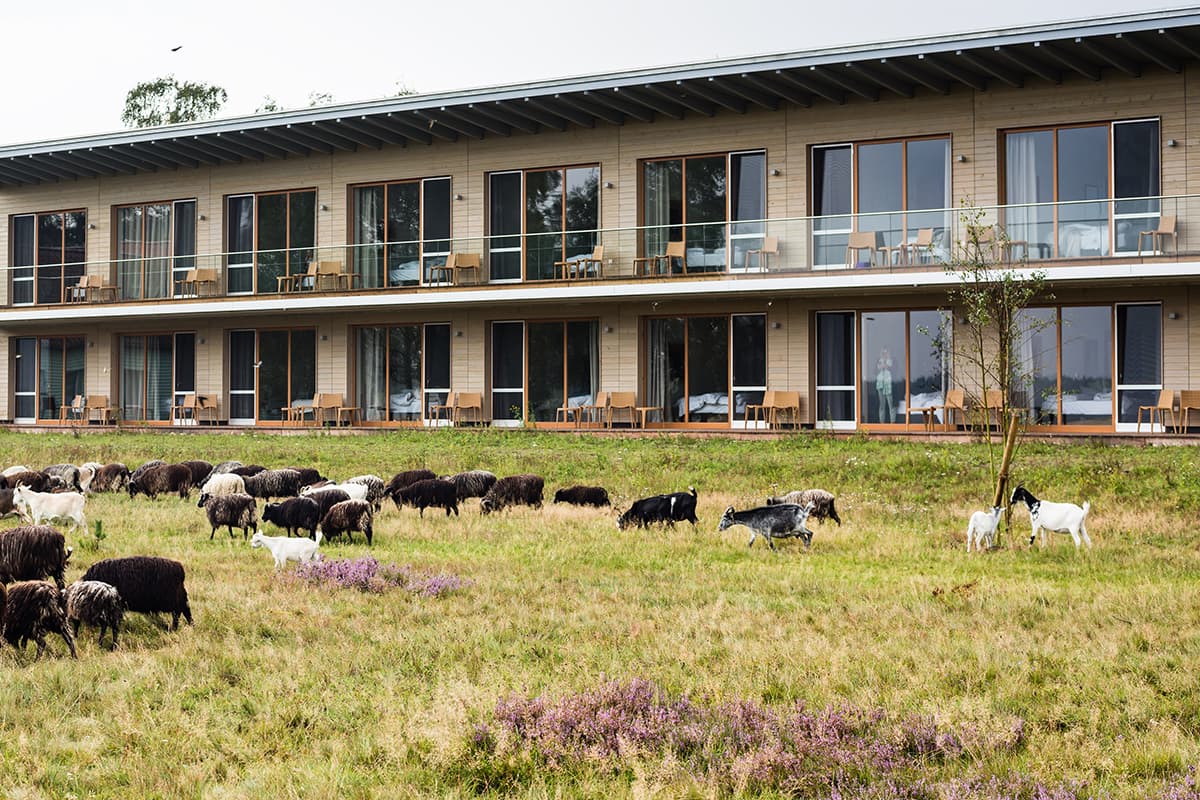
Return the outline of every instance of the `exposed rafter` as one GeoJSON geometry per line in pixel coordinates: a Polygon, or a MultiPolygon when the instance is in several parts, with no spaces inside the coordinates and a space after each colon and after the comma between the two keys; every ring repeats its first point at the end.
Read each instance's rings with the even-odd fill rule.
{"type": "Polygon", "coordinates": [[[747,102],[741,98],[733,96],[721,90],[707,80],[685,81],[676,81],[677,85],[689,92],[694,93],[711,101],[730,111],[740,114],[746,113],[747,102]]]}
{"type": "Polygon", "coordinates": [[[519,102],[514,102],[511,107],[516,112],[546,127],[559,132],[565,132],[568,123],[560,116],[549,113],[530,103],[528,97],[519,102]]]}
{"type": "Polygon", "coordinates": [[[650,97],[635,87],[624,87],[620,91],[631,99],[641,103],[656,112],[676,120],[683,120],[685,111],[682,106],[650,97]]]}
{"type": "Polygon", "coordinates": [[[1115,52],[1111,49],[1097,42],[1076,37],[1075,44],[1096,58],[1102,63],[1110,64],[1131,77],[1141,77],[1141,68],[1138,63],[1115,52]]]}
{"type": "Polygon", "coordinates": [[[986,90],[986,79],[965,69],[960,65],[951,66],[931,54],[921,54],[917,56],[921,62],[930,66],[948,77],[973,89],[981,92],[986,90]]]}
{"type": "Polygon", "coordinates": [[[547,98],[532,98],[525,98],[525,103],[544,112],[563,119],[579,127],[591,129],[595,127],[595,118],[591,115],[547,98]]]}
{"type": "Polygon", "coordinates": [[[1159,28],[1158,33],[1160,36],[1193,59],[1200,60],[1200,48],[1188,41],[1183,37],[1172,31],[1159,28]]]}
{"type": "Polygon", "coordinates": [[[136,171],[143,172],[147,172],[154,171],[156,166],[142,158],[135,152],[128,148],[120,149],[111,146],[103,150],[101,155],[110,160],[118,162],[132,168],[136,171]]]}
{"type": "Polygon", "coordinates": [[[375,117],[378,123],[394,129],[411,140],[427,145],[431,145],[434,139],[433,135],[426,129],[411,121],[407,117],[389,112],[385,115],[375,117]]]}
{"type": "Polygon", "coordinates": [[[769,88],[770,83],[757,83],[754,76],[743,72],[738,78],[716,76],[709,78],[709,83],[726,92],[745,99],[769,111],[777,111],[779,107],[779,93],[769,88]]]}
{"type": "Polygon", "coordinates": [[[596,101],[615,109],[641,122],[648,123],[652,122],[654,118],[654,111],[635,101],[622,95],[617,87],[609,91],[585,91],[583,96],[594,98],[596,101]]]}
{"type": "Polygon", "coordinates": [[[1167,56],[1158,49],[1144,43],[1135,35],[1124,35],[1119,33],[1115,37],[1126,44],[1143,57],[1162,68],[1177,74],[1182,71],[1182,65],[1167,56]]]}
{"type": "Polygon", "coordinates": [[[134,143],[129,149],[141,159],[153,165],[158,168],[167,169],[177,169],[180,165],[178,158],[173,156],[156,151],[149,143],[134,143]]]}
{"type": "Polygon", "coordinates": [[[233,153],[260,161],[265,160],[266,155],[261,148],[249,147],[237,141],[235,135],[226,133],[219,133],[215,136],[216,141],[214,145],[233,153]]]}
{"type": "Polygon", "coordinates": [[[624,114],[594,101],[585,94],[573,94],[555,95],[554,99],[558,102],[587,114],[610,124],[620,126],[624,124],[625,118],[624,114]]]}
{"type": "MultiPolygon", "coordinates": [[[[415,109],[412,113],[413,117],[410,121],[424,129],[434,136],[449,141],[456,141],[461,132],[439,122],[428,112],[423,112],[415,109]]],[[[479,136],[470,138],[482,138],[482,131],[479,131],[479,136]]]]}
{"type": "Polygon", "coordinates": [[[963,61],[975,69],[997,79],[1013,88],[1021,88],[1023,84],[1023,77],[1019,74],[1005,68],[1000,67],[980,57],[972,52],[960,50],[955,53],[963,61]]]}
{"type": "Polygon", "coordinates": [[[364,120],[360,118],[341,118],[338,122],[340,123],[341,131],[346,137],[356,144],[376,150],[380,150],[386,145],[393,145],[404,142],[403,136],[390,132],[381,133],[377,131],[364,120]]]}
{"type": "Polygon", "coordinates": [[[1099,81],[1101,77],[1100,68],[1073,55],[1068,55],[1051,43],[1034,42],[1033,46],[1050,58],[1081,75],[1093,81],[1099,81]]]}
{"type": "Polygon", "coordinates": [[[893,93],[905,99],[910,99],[914,97],[915,89],[911,84],[896,79],[875,66],[862,62],[852,62],[845,65],[847,70],[861,74],[867,81],[883,86],[893,93]]]}
{"type": "Polygon", "coordinates": [[[471,112],[448,107],[440,107],[439,114],[462,123],[474,126],[488,133],[502,137],[507,137],[511,135],[511,126],[496,121],[490,118],[471,112]]]}
{"type": "Polygon", "coordinates": [[[840,105],[845,104],[846,100],[844,92],[827,86],[820,81],[805,75],[784,70],[776,70],[775,74],[780,80],[825,99],[830,102],[840,105]]]}
{"type": "Polygon", "coordinates": [[[157,147],[177,154],[181,157],[191,159],[202,165],[211,166],[218,166],[222,160],[209,153],[193,147],[176,139],[171,140],[160,140],[155,143],[157,147]]]}
{"type": "Polygon", "coordinates": [[[1006,59],[1020,69],[1030,73],[1046,81],[1061,85],[1062,79],[1061,71],[1044,65],[1038,60],[1027,56],[1017,48],[997,46],[993,48],[994,52],[1006,59]]]}
{"type": "MultiPolygon", "coordinates": [[[[337,148],[330,144],[321,140],[315,138],[308,133],[308,126],[298,126],[288,125],[287,128],[289,136],[313,151],[327,155],[331,155],[337,148]]],[[[352,144],[345,149],[352,151],[354,148],[352,144]]]]}
{"type": "Polygon", "coordinates": [[[539,129],[538,123],[518,114],[512,113],[507,110],[507,106],[502,105],[498,102],[484,104],[473,104],[468,107],[477,114],[491,118],[512,128],[528,134],[536,134],[539,129]]]}
{"type": "Polygon", "coordinates": [[[828,67],[813,67],[808,68],[811,73],[852,92],[868,100],[875,101],[879,99],[879,89],[843,73],[837,69],[832,69],[828,67]]]}
{"type": "Polygon", "coordinates": [[[88,159],[97,163],[103,168],[114,174],[135,175],[142,169],[122,161],[107,156],[107,155],[91,147],[86,150],[88,159]]]}
{"type": "Polygon", "coordinates": [[[283,158],[289,155],[307,157],[311,152],[301,144],[296,143],[294,139],[289,139],[275,135],[266,130],[241,130],[239,135],[255,143],[255,146],[263,148],[264,152],[274,157],[283,158]]]}
{"type": "Polygon", "coordinates": [[[704,99],[678,91],[668,91],[656,85],[648,84],[641,87],[643,91],[668,103],[677,103],[687,109],[706,117],[715,117],[716,110],[713,104],[704,99]]]}
{"type": "Polygon", "coordinates": [[[265,160],[261,153],[249,154],[226,147],[219,137],[205,137],[193,136],[190,141],[193,146],[210,152],[225,161],[240,162],[247,158],[259,161],[265,160]]]}
{"type": "Polygon", "coordinates": [[[931,76],[924,70],[915,66],[915,62],[911,60],[906,61],[901,59],[891,60],[885,58],[880,60],[881,68],[891,70],[913,82],[942,95],[950,94],[951,85],[949,81],[942,78],[931,76]]]}

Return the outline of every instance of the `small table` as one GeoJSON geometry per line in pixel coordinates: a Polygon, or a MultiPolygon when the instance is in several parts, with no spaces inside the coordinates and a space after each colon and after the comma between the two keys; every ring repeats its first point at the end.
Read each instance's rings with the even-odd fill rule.
{"type": "Polygon", "coordinates": [[[639,416],[640,422],[639,428],[646,429],[647,415],[654,412],[662,413],[662,407],[654,406],[637,406],[635,410],[639,416]]]}
{"type": "Polygon", "coordinates": [[[355,425],[356,421],[360,421],[360,407],[339,406],[336,410],[336,421],[338,426],[340,426],[345,415],[347,425],[351,427],[355,425]]]}

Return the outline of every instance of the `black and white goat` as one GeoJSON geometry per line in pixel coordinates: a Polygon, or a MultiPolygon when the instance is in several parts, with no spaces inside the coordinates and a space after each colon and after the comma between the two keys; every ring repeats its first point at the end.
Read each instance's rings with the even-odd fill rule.
{"type": "Polygon", "coordinates": [[[756,538],[760,535],[764,537],[772,550],[776,549],[772,540],[776,538],[800,537],[807,549],[811,544],[813,533],[804,525],[816,504],[810,501],[806,506],[791,504],[777,504],[736,512],[733,506],[728,507],[721,519],[718,530],[723,531],[735,525],[743,525],[751,529],[752,533],[748,546],[752,546],[756,538]]]}
{"type": "Polygon", "coordinates": [[[1032,528],[1029,543],[1031,547],[1040,531],[1042,536],[1041,545],[1046,546],[1046,530],[1071,534],[1078,551],[1081,540],[1091,549],[1092,544],[1085,527],[1086,518],[1090,509],[1090,503],[1085,501],[1081,507],[1072,503],[1060,503],[1040,500],[1031,494],[1022,484],[1014,490],[1009,505],[1022,501],[1028,506],[1032,528]]]}

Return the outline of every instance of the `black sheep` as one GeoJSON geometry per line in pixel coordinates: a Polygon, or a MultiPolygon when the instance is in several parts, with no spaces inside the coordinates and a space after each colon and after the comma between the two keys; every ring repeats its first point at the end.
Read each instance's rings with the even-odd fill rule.
{"type": "Polygon", "coordinates": [[[125,488],[130,477],[130,472],[124,463],[115,462],[104,465],[98,469],[90,487],[92,492],[102,492],[119,491],[125,488]]]}
{"type": "Polygon", "coordinates": [[[142,492],[154,500],[160,493],[177,493],[180,498],[188,498],[192,485],[192,471],[182,464],[162,464],[147,469],[140,475],[131,476],[128,486],[128,493],[131,498],[142,492]]]}
{"type": "Polygon", "coordinates": [[[423,517],[423,512],[426,507],[444,507],[447,518],[453,510],[455,515],[459,515],[456,485],[450,481],[433,478],[419,481],[401,489],[398,495],[393,498],[398,508],[402,505],[408,505],[419,509],[419,515],[423,517]]]}
{"type": "Polygon", "coordinates": [[[458,489],[458,500],[462,500],[474,497],[484,497],[496,483],[498,479],[495,474],[485,470],[471,470],[444,477],[442,478],[454,482],[458,489]]]}
{"type": "Polygon", "coordinates": [[[60,589],[65,586],[65,569],[72,550],[66,546],[63,534],[54,528],[46,525],[26,525],[0,533],[0,583],[52,578],[60,589]]]}
{"type": "Polygon", "coordinates": [[[85,622],[100,628],[98,643],[102,644],[106,629],[111,629],[113,649],[117,646],[120,625],[124,614],[124,603],[115,587],[101,581],[76,581],[67,588],[65,595],[67,620],[71,623],[74,635],[78,636],[81,624],[85,622]]]}
{"type": "Polygon", "coordinates": [[[322,518],[321,508],[317,501],[310,496],[289,498],[282,503],[268,503],[264,508],[262,516],[264,522],[270,522],[286,530],[289,537],[301,530],[307,530],[310,538],[316,538],[316,529],[322,518]]]}
{"type": "Polygon", "coordinates": [[[348,493],[340,489],[329,488],[314,491],[305,496],[317,502],[319,509],[319,518],[323,518],[330,508],[337,504],[351,499],[348,493]]]}
{"type": "Polygon", "coordinates": [[[432,471],[427,469],[415,469],[396,473],[387,484],[384,490],[384,496],[392,499],[398,509],[402,506],[399,496],[399,491],[419,481],[435,479],[437,475],[432,471]]]}
{"type": "Polygon", "coordinates": [[[13,489],[7,488],[0,488],[0,517],[19,514],[13,505],[13,489]]]}
{"type": "Polygon", "coordinates": [[[300,474],[300,486],[306,486],[313,485],[325,480],[318,470],[313,468],[292,466],[286,469],[294,470],[300,474]]]}
{"type": "Polygon", "coordinates": [[[585,506],[605,507],[610,505],[610,500],[607,490],[602,487],[582,486],[576,486],[557,490],[554,497],[554,502],[585,506]]]}
{"type": "Polygon", "coordinates": [[[262,471],[243,477],[247,494],[264,499],[268,499],[298,496],[302,485],[300,472],[292,469],[273,469],[262,471]]]}
{"type": "Polygon", "coordinates": [[[42,581],[30,581],[16,584],[8,588],[6,603],[1,601],[4,639],[16,649],[23,650],[30,640],[37,644],[37,658],[41,657],[46,648],[45,634],[58,633],[68,645],[72,658],[77,658],[74,638],[68,625],[61,591],[42,581]]]}
{"type": "Polygon", "coordinates": [[[528,505],[538,509],[543,505],[544,479],[540,476],[529,474],[501,477],[481,500],[480,509],[483,514],[499,511],[509,505],[528,505]]]}
{"type": "Polygon", "coordinates": [[[180,562],[165,558],[149,556],[131,556],[101,560],[92,565],[82,576],[82,580],[102,581],[115,587],[125,603],[127,610],[142,613],[171,613],[173,617],[171,629],[176,631],[181,614],[190,626],[193,622],[186,589],[184,585],[185,575],[184,567],[180,562]]]}
{"type": "Polygon", "coordinates": [[[205,509],[208,520],[211,526],[210,541],[215,535],[216,528],[227,525],[231,539],[235,527],[242,529],[244,540],[248,538],[252,528],[257,528],[257,511],[255,499],[248,494],[234,494],[213,496],[202,495],[201,504],[205,509]]]}
{"type": "Polygon", "coordinates": [[[241,466],[238,466],[227,471],[245,478],[266,471],[266,467],[259,465],[245,465],[241,466]]]}
{"type": "Polygon", "coordinates": [[[203,460],[189,460],[180,463],[188,468],[191,473],[192,482],[192,486],[198,487],[203,485],[202,481],[206,479],[209,474],[212,470],[212,464],[203,460]]]}
{"type": "Polygon", "coordinates": [[[139,479],[151,468],[165,464],[166,462],[160,459],[155,459],[144,463],[132,472],[129,477],[129,480],[139,479]]]}
{"type": "Polygon", "coordinates": [[[365,535],[368,545],[372,544],[373,530],[373,513],[371,504],[363,500],[347,500],[334,505],[324,516],[320,525],[320,532],[326,539],[333,538],[345,532],[348,540],[352,540],[349,532],[356,531],[362,531],[365,535]]]}
{"type": "Polygon", "coordinates": [[[39,471],[24,471],[13,474],[7,477],[8,485],[13,488],[23,485],[32,490],[38,492],[49,492],[54,487],[50,476],[43,472],[39,471]]]}
{"type": "Polygon", "coordinates": [[[222,462],[213,467],[211,470],[198,485],[202,486],[209,480],[216,475],[229,473],[234,469],[242,466],[242,462],[235,460],[231,460],[222,462]]]}

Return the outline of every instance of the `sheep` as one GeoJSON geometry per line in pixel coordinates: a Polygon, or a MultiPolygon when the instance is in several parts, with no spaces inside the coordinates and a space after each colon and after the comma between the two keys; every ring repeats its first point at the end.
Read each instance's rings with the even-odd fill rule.
{"type": "Polygon", "coordinates": [[[192,486],[192,472],[183,464],[161,464],[142,471],[140,476],[136,472],[131,476],[127,489],[131,499],[140,493],[145,494],[155,500],[160,493],[177,493],[181,499],[189,497],[192,486]]]}
{"type": "Polygon", "coordinates": [[[102,581],[115,587],[122,598],[128,611],[155,614],[166,612],[173,615],[171,630],[177,630],[180,615],[191,625],[193,621],[185,585],[185,570],[180,562],[165,558],[149,556],[130,556],[102,560],[91,565],[81,579],[87,581],[102,581]]]}
{"type": "Polygon", "coordinates": [[[720,521],[718,530],[723,531],[735,525],[744,525],[750,528],[752,533],[748,546],[751,547],[758,536],[762,535],[772,550],[776,549],[773,542],[774,538],[800,537],[804,543],[805,548],[810,547],[813,534],[804,524],[815,507],[815,503],[810,501],[804,506],[789,504],[773,504],[738,512],[731,505],[726,509],[720,521]]]}
{"type": "Polygon", "coordinates": [[[426,469],[415,469],[396,473],[387,484],[384,490],[384,497],[391,498],[399,510],[401,503],[399,496],[401,490],[419,481],[436,479],[437,475],[433,471],[426,469]]]}
{"type": "Polygon", "coordinates": [[[227,525],[231,539],[234,535],[233,527],[242,528],[244,541],[249,535],[249,529],[258,527],[256,500],[248,494],[230,494],[214,496],[204,495],[201,501],[212,529],[210,533],[210,541],[214,538],[216,529],[227,525]]]}
{"type": "Polygon", "coordinates": [[[35,525],[51,520],[70,520],[72,529],[86,532],[87,528],[84,512],[85,495],[74,492],[52,493],[35,492],[23,486],[18,486],[13,492],[13,504],[23,517],[35,525]]]}
{"type": "Polygon", "coordinates": [[[459,515],[457,491],[456,485],[448,480],[435,479],[422,480],[403,488],[393,499],[398,509],[402,504],[418,508],[421,517],[426,507],[444,507],[447,518],[453,510],[455,516],[459,515]]]}
{"type": "Polygon", "coordinates": [[[204,481],[212,470],[212,464],[203,460],[189,460],[180,463],[188,468],[191,473],[192,481],[192,486],[202,486],[204,481]]]}
{"type": "Polygon", "coordinates": [[[301,492],[301,496],[311,496],[317,493],[334,490],[339,490],[347,494],[350,499],[366,500],[368,495],[368,488],[365,484],[357,483],[343,483],[327,485],[318,487],[305,487],[301,492]]]}
{"type": "Polygon", "coordinates": [[[56,476],[62,479],[69,489],[81,492],[79,468],[72,464],[56,464],[44,468],[40,471],[49,476],[56,476]]]}
{"type": "Polygon", "coordinates": [[[205,477],[200,486],[217,475],[228,474],[234,469],[242,466],[242,462],[235,460],[218,463],[205,477]]]}
{"type": "Polygon", "coordinates": [[[5,517],[10,515],[15,516],[20,516],[13,502],[13,489],[4,488],[0,490],[0,517],[5,517]]]}
{"type": "Polygon", "coordinates": [[[571,487],[557,490],[554,497],[555,504],[561,502],[576,505],[601,507],[610,506],[610,500],[607,490],[602,487],[578,486],[571,487]]]}
{"type": "Polygon", "coordinates": [[[49,492],[53,485],[50,476],[40,471],[27,471],[29,470],[15,473],[6,477],[8,487],[15,488],[19,486],[24,486],[38,492],[49,492]]]}
{"type": "Polygon", "coordinates": [[[540,476],[529,474],[520,474],[499,479],[481,500],[480,509],[483,514],[499,511],[509,505],[525,504],[537,508],[541,508],[543,499],[544,479],[540,476]]]}
{"type": "Polygon", "coordinates": [[[242,465],[229,470],[231,473],[239,475],[243,477],[249,477],[257,474],[266,471],[266,467],[259,465],[242,465]]]}
{"type": "Polygon", "coordinates": [[[17,650],[23,650],[30,640],[37,644],[36,658],[40,658],[47,646],[44,636],[48,633],[58,633],[66,643],[73,659],[77,657],[74,639],[67,622],[61,591],[41,581],[31,581],[15,584],[7,589],[7,599],[3,609],[3,638],[17,650]]]}
{"type": "Polygon", "coordinates": [[[126,486],[130,477],[130,472],[126,465],[119,462],[113,462],[99,467],[90,487],[93,492],[99,492],[122,491],[126,486]]]}
{"type": "Polygon", "coordinates": [[[995,506],[989,511],[977,511],[973,513],[970,519],[966,534],[966,552],[971,552],[973,540],[976,550],[982,552],[985,540],[988,549],[992,548],[1001,512],[1001,506],[995,506]]]}
{"type": "Polygon", "coordinates": [[[125,608],[123,600],[116,588],[104,581],[75,581],[68,587],[65,595],[67,620],[72,624],[74,636],[78,637],[80,627],[82,623],[98,626],[100,630],[98,644],[103,644],[103,639],[106,629],[111,629],[113,650],[117,647],[119,631],[125,608]]]}
{"type": "Polygon", "coordinates": [[[128,483],[142,478],[146,471],[158,466],[164,465],[166,462],[160,459],[156,459],[145,462],[130,474],[128,483]]]}
{"type": "Polygon", "coordinates": [[[351,531],[362,531],[365,535],[368,545],[372,545],[373,529],[373,514],[371,504],[364,500],[353,499],[337,503],[325,514],[318,528],[318,534],[330,539],[345,532],[348,540],[352,540],[351,531]]]}
{"type": "Polygon", "coordinates": [[[1046,546],[1046,530],[1063,533],[1070,533],[1078,552],[1081,539],[1091,549],[1092,543],[1085,528],[1085,521],[1090,509],[1090,502],[1085,501],[1081,507],[1071,503],[1059,503],[1039,500],[1021,485],[1017,486],[1010,500],[1010,505],[1023,500],[1029,509],[1032,530],[1028,545],[1032,546],[1040,530],[1042,536],[1041,545],[1046,546]]]}
{"type": "Polygon", "coordinates": [[[302,538],[297,540],[289,537],[269,537],[264,535],[262,531],[258,529],[251,540],[251,546],[255,548],[264,547],[270,551],[273,557],[276,571],[282,569],[289,560],[303,564],[319,559],[318,549],[321,539],[321,533],[317,532],[315,539],[302,538]]]}
{"type": "Polygon", "coordinates": [[[16,527],[0,533],[0,583],[51,578],[61,590],[65,585],[65,569],[73,549],[66,547],[64,535],[53,527],[42,525],[30,525],[16,527]]]}
{"type": "Polygon", "coordinates": [[[79,466],[78,479],[78,489],[83,493],[87,494],[91,492],[91,486],[94,480],[96,473],[96,469],[89,464],[79,466]]]}
{"type": "Polygon", "coordinates": [[[31,471],[29,467],[22,465],[13,465],[3,470],[0,476],[5,477],[10,477],[21,472],[31,471]]]}
{"type": "Polygon", "coordinates": [[[301,495],[317,502],[319,509],[318,520],[323,519],[326,513],[336,504],[347,500],[354,499],[348,493],[337,488],[329,487],[301,495]]]}
{"type": "Polygon", "coordinates": [[[263,471],[247,476],[243,476],[246,493],[252,496],[269,500],[275,498],[294,497],[299,495],[301,486],[301,477],[298,471],[290,469],[272,469],[263,471]]]}
{"type": "Polygon", "coordinates": [[[229,473],[222,473],[211,478],[202,485],[198,503],[198,507],[203,507],[209,497],[221,496],[235,494],[247,494],[244,479],[240,476],[229,473]]]}
{"type": "Polygon", "coordinates": [[[626,511],[618,516],[617,526],[621,531],[634,524],[643,529],[651,524],[661,522],[673,527],[676,521],[688,521],[695,527],[697,520],[695,513],[697,498],[695,487],[689,487],[689,491],[656,495],[635,501],[626,511]]]}
{"type": "Polygon", "coordinates": [[[810,502],[814,502],[814,508],[811,517],[822,522],[826,519],[833,519],[840,527],[841,521],[835,506],[835,496],[826,490],[813,488],[805,490],[793,491],[781,496],[768,497],[765,505],[792,504],[805,506],[810,502]]]}
{"type": "Polygon", "coordinates": [[[472,470],[442,477],[453,482],[458,486],[458,500],[462,500],[473,497],[483,497],[488,493],[498,480],[497,475],[485,470],[472,470]]]}
{"type": "Polygon", "coordinates": [[[313,485],[325,480],[318,470],[313,468],[292,466],[287,468],[297,471],[300,475],[301,486],[313,485]]]}
{"type": "Polygon", "coordinates": [[[300,530],[307,530],[310,538],[316,538],[316,529],[323,515],[321,506],[314,497],[297,497],[286,500],[282,503],[268,503],[264,508],[262,516],[263,522],[270,522],[286,530],[289,537],[300,530]]]}
{"type": "Polygon", "coordinates": [[[385,485],[383,480],[378,476],[369,474],[352,477],[342,482],[344,484],[360,484],[367,487],[367,493],[364,499],[372,505],[375,512],[380,512],[385,490],[385,485]]]}

